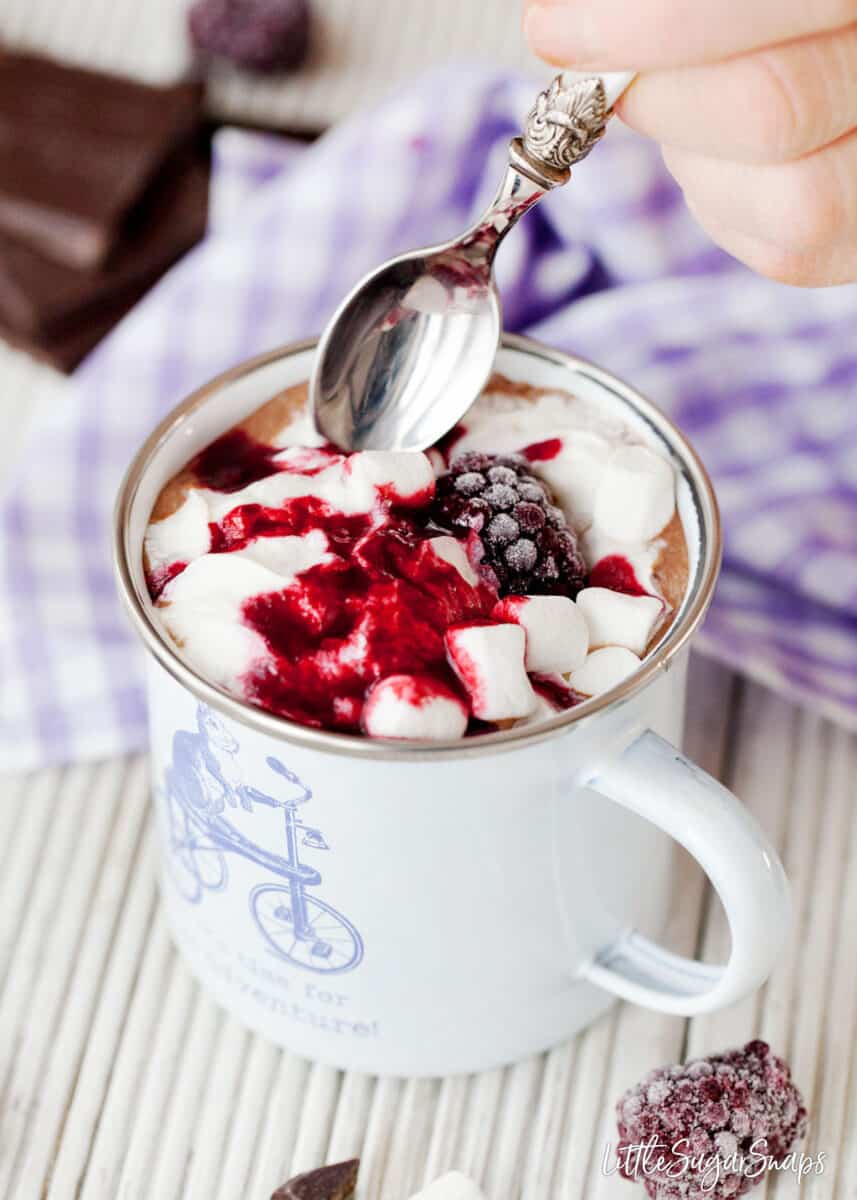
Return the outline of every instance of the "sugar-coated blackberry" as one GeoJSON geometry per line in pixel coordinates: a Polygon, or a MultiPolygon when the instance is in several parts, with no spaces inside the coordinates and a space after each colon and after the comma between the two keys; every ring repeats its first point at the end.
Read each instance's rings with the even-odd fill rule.
{"type": "Polygon", "coordinates": [[[620,1173],[627,1179],[641,1179],[651,1200],[724,1200],[745,1195],[768,1174],[763,1163],[781,1164],[805,1131],[807,1115],[800,1093],[792,1081],[789,1068],[763,1041],[755,1040],[739,1048],[686,1064],[656,1069],[624,1094],[616,1106],[619,1136],[617,1151],[620,1173]],[[651,1156],[642,1156],[636,1147],[652,1145],[651,1156]]]}
{"type": "Polygon", "coordinates": [[[192,41],[198,50],[227,59],[250,70],[267,71],[295,69],[303,63],[309,48],[311,18],[308,0],[198,0],[188,12],[188,27],[192,41]]]}
{"type": "Polygon", "coordinates": [[[492,572],[501,594],[564,594],[573,598],[585,584],[586,568],[575,537],[545,484],[533,475],[529,464],[524,458],[465,452],[453,460],[449,472],[439,478],[430,518],[438,527],[463,537],[476,531],[484,547],[483,569],[492,572]]]}

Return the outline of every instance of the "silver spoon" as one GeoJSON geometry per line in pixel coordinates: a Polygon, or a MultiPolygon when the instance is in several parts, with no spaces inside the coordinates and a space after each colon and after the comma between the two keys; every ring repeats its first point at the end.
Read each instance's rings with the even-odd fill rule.
{"type": "Polygon", "coordinates": [[[527,119],[523,137],[510,141],[508,167],[494,201],[477,223],[458,238],[444,244],[400,255],[365,276],[340,305],[321,336],[310,382],[310,395],[316,426],[323,436],[343,449],[423,450],[434,443],[459,421],[490,377],[501,331],[500,301],[491,271],[498,245],[520,217],[550,190],[568,181],[571,165],[581,160],[602,136],[614,104],[634,77],[633,73],[594,75],[567,71],[540,94],[527,119]]]}

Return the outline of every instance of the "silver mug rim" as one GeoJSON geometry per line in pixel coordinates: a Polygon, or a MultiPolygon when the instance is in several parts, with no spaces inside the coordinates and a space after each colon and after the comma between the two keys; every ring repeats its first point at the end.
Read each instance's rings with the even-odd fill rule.
{"type": "Polygon", "coordinates": [[[700,550],[694,582],[678,616],[665,637],[634,674],[609,691],[543,722],[453,741],[423,742],[369,738],[361,735],[337,733],[298,724],[247,703],[206,680],[182,660],[150,615],[147,605],[134,583],[130,565],[131,557],[143,548],[130,546],[130,516],[139,486],[154,455],[209,398],[223,387],[275,361],[312,349],[317,343],[317,338],[304,339],[253,357],[215,376],[176,405],[151,433],[132,459],[120,486],[114,511],[113,560],[119,593],[134,628],[147,650],[180,685],[227,717],[274,739],[347,757],[396,761],[453,760],[506,751],[548,740],[602,712],[624,702],[648,686],[687,644],[708,610],[723,554],[719,511],[711,480],[696,451],[677,427],[653,402],[602,368],[525,336],[503,333],[500,346],[538,358],[588,378],[634,409],[670,446],[690,487],[699,522],[700,550]]]}

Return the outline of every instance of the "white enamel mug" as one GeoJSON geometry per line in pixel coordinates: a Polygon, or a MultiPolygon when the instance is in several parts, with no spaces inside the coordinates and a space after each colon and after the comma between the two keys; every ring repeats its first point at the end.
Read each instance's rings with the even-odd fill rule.
{"type": "Polygon", "coordinates": [[[691,557],[687,596],[666,637],[634,676],[609,693],[535,727],[513,729],[449,744],[390,743],[308,729],[246,705],[198,676],[162,632],[148,599],[141,563],[142,536],[156,495],[187,459],[278,391],[309,376],[311,342],[266,355],[224,374],[180,404],[145,443],[128,472],[117,504],[116,561],[123,599],[151,656],[149,678],[153,783],[158,818],[163,899],[175,940],[193,972],[217,1000],[246,1024],[291,1051],[338,1067],[381,1074],[438,1075],[494,1067],[544,1049],[578,1031],[619,997],[669,1013],[693,1015],[731,1004],[761,985],[776,959],[789,919],[787,885],[776,853],[736,797],[680,754],[688,642],[708,605],[719,567],[719,526],[711,484],[690,445],[653,405],[605,372],[524,338],[506,336],[496,366],[511,378],[574,392],[617,414],[669,454],[678,472],[678,505],[691,557]],[[728,914],[732,944],[728,963],[709,966],[671,953],[640,931],[657,935],[669,913],[671,837],[684,845],[705,869],[728,914]]]}

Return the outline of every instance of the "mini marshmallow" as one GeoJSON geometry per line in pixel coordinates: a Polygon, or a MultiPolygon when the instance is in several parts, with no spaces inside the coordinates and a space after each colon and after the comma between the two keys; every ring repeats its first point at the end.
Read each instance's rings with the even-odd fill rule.
{"type": "Polygon", "coordinates": [[[344,457],[341,453],[325,447],[303,446],[292,445],[278,451],[274,457],[273,461],[283,468],[299,473],[310,473],[319,471],[343,461],[344,457]]]}
{"type": "Polygon", "coordinates": [[[189,489],[179,507],[167,517],[150,523],[145,535],[145,552],[150,569],[155,569],[166,564],[176,562],[189,562],[207,553],[210,548],[211,540],[208,509],[204,498],[198,489],[189,489]]]}
{"type": "Polygon", "coordinates": [[[573,690],[587,697],[596,696],[613,688],[634,672],[640,666],[640,659],[627,648],[616,646],[606,646],[590,652],[583,666],[569,675],[568,682],[573,690]]]}
{"type": "Polygon", "coordinates": [[[321,530],[314,530],[305,535],[255,540],[240,551],[204,555],[193,561],[164,587],[157,608],[160,620],[191,661],[213,682],[235,689],[238,681],[254,664],[270,657],[265,640],[243,622],[243,607],[247,602],[270,593],[276,593],[293,584],[301,573],[328,560],[327,538],[321,530]]]}
{"type": "Polygon", "coordinates": [[[479,585],[479,577],[471,565],[463,543],[451,536],[444,535],[428,540],[435,555],[456,568],[461,576],[470,586],[475,587],[479,585]]]}
{"type": "Polygon", "coordinates": [[[469,715],[464,702],[438,680],[431,677],[400,674],[386,677],[373,685],[368,694],[362,716],[364,730],[370,736],[376,737],[430,740],[442,740],[462,737],[466,731],[469,715]]]}
{"type": "MultiPolygon", "coordinates": [[[[226,493],[208,490],[204,493],[210,520],[219,521],[235,508],[248,504],[259,504],[270,507],[280,507],[297,498],[316,497],[338,512],[346,514],[371,512],[377,505],[380,493],[391,491],[390,480],[384,478],[393,472],[365,462],[366,454],[356,454],[348,458],[341,455],[331,455],[329,465],[319,470],[313,468],[310,474],[303,474],[292,466],[252,482],[237,491],[226,493]]],[[[425,456],[404,454],[397,457],[421,459],[425,456]]]]}
{"type": "Polygon", "coordinates": [[[637,584],[645,591],[651,594],[657,594],[658,590],[654,577],[654,571],[661,552],[661,543],[657,539],[651,542],[629,543],[606,537],[592,527],[580,537],[579,546],[586,562],[590,567],[590,575],[594,575],[603,559],[612,558],[624,559],[633,574],[637,584]]]}
{"type": "Polygon", "coordinates": [[[286,405],[286,423],[266,438],[269,444],[281,448],[292,446],[305,447],[321,447],[324,443],[324,439],[315,426],[311,406],[303,405],[296,410],[293,407],[286,405]]]}
{"type": "Polygon", "coordinates": [[[349,472],[369,480],[375,488],[385,493],[386,497],[400,504],[424,504],[434,494],[435,474],[429,459],[422,452],[408,451],[363,451],[352,455],[348,462],[349,472]]]}
{"type": "MultiPolygon", "coordinates": [[[[530,726],[557,715],[562,709],[537,687],[535,687],[536,699],[534,708],[522,721],[512,723],[524,726],[530,726]]],[[[559,686],[567,687],[563,676],[557,676],[556,681],[559,686]]]]}
{"type": "Polygon", "coordinates": [[[620,646],[642,656],[664,609],[663,602],[657,597],[626,594],[601,587],[584,588],[577,596],[577,604],[588,625],[590,645],[594,648],[605,646],[620,646]]]}
{"type": "Polygon", "coordinates": [[[445,640],[448,658],[468,693],[474,715],[486,721],[495,721],[526,716],[533,710],[536,698],[524,665],[526,637],[523,627],[515,624],[454,626],[447,630],[445,640]]]}
{"type": "Polygon", "coordinates": [[[474,1181],[457,1171],[451,1171],[440,1177],[425,1189],[412,1196],[409,1200],[485,1200],[484,1194],[474,1181]]]}
{"type": "Polygon", "coordinates": [[[511,596],[499,601],[491,613],[495,620],[519,624],[526,633],[525,665],[528,672],[548,673],[572,671],[583,665],[589,645],[590,635],[584,615],[570,598],[563,596],[538,595],[534,596],[511,596]]]}
{"type": "Polygon", "coordinates": [[[608,460],[594,499],[593,512],[593,526],[597,531],[624,542],[648,541],[661,532],[672,516],[675,506],[675,480],[672,466],[663,456],[642,445],[625,445],[616,449],[608,460]]]}
{"type": "Polygon", "coordinates": [[[326,534],[317,529],[301,535],[267,536],[254,538],[241,549],[230,553],[232,563],[248,558],[281,576],[290,583],[304,572],[315,566],[331,560],[334,556],[329,553],[329,543],[326,534]]]}
{"type": "Polygon", "coordinates": [[[607,441],[596,434],[585,431],[575,431],[563,435],[561,452],[553,458],[535,463],[534,470],[549,486],[557,502],[563,510],[569,523],[577,530],[585,529],[592,521],[595,499],[610,457],[610,448],[607,441]]]}

